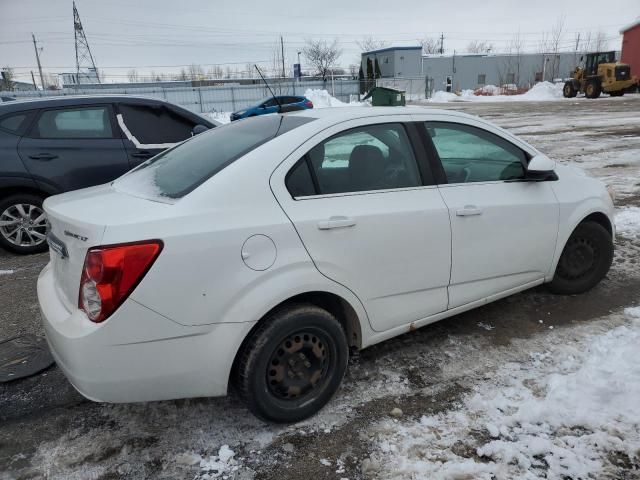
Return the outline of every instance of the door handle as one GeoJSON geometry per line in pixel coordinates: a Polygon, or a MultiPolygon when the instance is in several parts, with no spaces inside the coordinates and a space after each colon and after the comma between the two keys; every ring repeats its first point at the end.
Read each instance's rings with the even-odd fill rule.
{"type": "Polygon", "coordinates": [[[458,216],[472,216],[481,215],[483,210],[479,208],[474,205],[465,205],[462,209],[458,209],[456,212],[457,217],[458,216]]]}
{"type": "Polygon", "coordinates": [[[29,158],[36,160],[41,160],[46,161],[58,158],[58,157],[59,156],[48,153],[39,153],[41,154],[29,155],[29,158]]]}
{"type": "Polygon", "coordinates": [[[141,158],[148,158],[152,156],[152,153],[148,151],[139,151],[131,154],[132,157],[141,158]]]}
{"type": "Polygon", "coordinates": [[[351,218],[343,216],[332,216],[327,220],[319,221],[317,225],[318,229],[323,230],[352,227],[356,225],[356,221],[351,218]]]}

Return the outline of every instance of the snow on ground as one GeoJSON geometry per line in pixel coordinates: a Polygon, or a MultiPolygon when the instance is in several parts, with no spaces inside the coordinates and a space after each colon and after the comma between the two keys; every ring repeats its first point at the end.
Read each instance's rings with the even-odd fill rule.
{"type": "Polygon", "coordinates": [[[616,230],[619,233],[623,235],[632,237],[636,236],[640,236],[640,207],[634,207],[636,206],[623,209],[617,212],[615,216],[616,230]]]}
{"type": "Polygon", "coordinates": [[[14,270],[0,270],[0,275],[10,275],[14,273],[14,270]]]}
{"type": "MultiPolygon", "coordinates": [[[[563,84],[555,84],[548,82],[540,82],[532,87],[530,90],[523,94],[517,95],[493,95],[487,96],[479,95],[475,95],[473,90],[463,90],[459,96],[454,93],[439,91],[435,92],[429,101],[438,103],[449,102],[488,102],[511,101],[551,101],[563,98],[562,90],[563,84]]],[[[490,91],[495,91],[499,90],[496,86],[485,86],[490,91]]]]}
{"type": "Polygon", "coordinates": [[[420,419],[403,422],[385,420],[373,429],[377,434],[377,453],[373,455],[381,469],[379,477],[391,479],[424,479],[563,478],[599,478],[607,473],[604,466],[615,456],[640,457],[640,411],[637,407],[640,391],[640,307],[625,309],[626,323],[615,328],[565,343],[556,343],[551,349],[531,353],[528,361],[506,363],[464,398],[456,408],[436,415],[423,415],[420,419]]]}

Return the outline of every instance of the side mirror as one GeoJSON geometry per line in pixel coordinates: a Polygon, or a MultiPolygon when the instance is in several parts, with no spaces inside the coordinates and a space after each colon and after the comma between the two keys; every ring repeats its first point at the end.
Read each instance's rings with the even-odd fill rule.
{"type": "Polygon", "coordinates": [[[540,154],[533,157],[529,162],[526,173],[526,180],[533,181],[552,181],[559,180],[554,170],[555,170],[556,162],[544,155],[540,154]]]}
{"type": "Polygon", "coordinates": [[[192,133],[192,136],[194,136],[204,132],[208,130],[209,129],[205,126],[201,124],[198,124],[194,126],[191,133],[192,133]]]}

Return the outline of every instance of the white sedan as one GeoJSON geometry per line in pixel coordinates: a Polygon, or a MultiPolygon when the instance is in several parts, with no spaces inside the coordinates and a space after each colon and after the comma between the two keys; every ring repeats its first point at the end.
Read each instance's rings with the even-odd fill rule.
{"type": "Polygon", "coordinates": [[[613,259],[613,205],[606,186],[576,169],[558,165],[525,142],[484,120],[461,113],[431,109],[382,107],[313,110],[241,120],[197,136],[157,156],[112,183],[48,198],[44,207],[52,225],[48,239],[52,258],[38,279],[38,296],[48,343],[59,366],[82,395],[101,402],[129,402],[223,395],[234,385],[253,413],[269,421],[290,422],[310,416],[328,402],[339,386],[347,367],[350,349],[361,349],[416,328],[544,283],[555,293],[573,294],[588,291],[605,276],[613,259]]]}

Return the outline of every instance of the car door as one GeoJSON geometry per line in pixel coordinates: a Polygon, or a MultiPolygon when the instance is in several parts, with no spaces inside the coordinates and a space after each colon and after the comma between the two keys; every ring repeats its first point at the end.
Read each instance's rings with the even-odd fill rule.
{"type": "Polygon", "coordinates": [[[129,168],[126,154],[120,137],[117,133],[111,104],[95,104],[46,109],[40,110],[30,129],[18,144],[18,152],[27,169],[36,181],[48,191],[67,191],[106,183],[124,174],[129,168]]]}
{"type": "Polygon", "coordinates": [[[117,104],[117,118],[118,126],[121,132],[131,168],[136,166],[159,153],[191,137],[193,128],[195,124],[192,120],[170,109],[162,104],[149,105],[128,103],[117,104]]]}
{"type": "Polygon", "coordinates": [[[389,116],[350,121],[327,129],[301,146],[272,176],[271,185],[281,205],[293,223],[312,259],[321,273],[353,291],[363,303],[374,331],[385,331],[446,310],[450,265],[450,229],[448,212],[425,162],[424,151],[409,140],[415,137],[415,126],[404,123],[406,116],[389,116]]]}
{"type": "Polygon", "coordinates": [[[445,182],[439,185],[440,192],[449,210],[452,233],[452,264],[449,291],[449,308],[454,308],[496,294],[541,283],[550,267],[556,247],[559,217],[559,206],[549,182],[525,182],[525,168],[528,156],[522,148],[497,133],[486,130],[482,124],[447,122],[427,122],[425,138],[432,143],[433,154],[437,156],[446,176],[445,182]]]}

